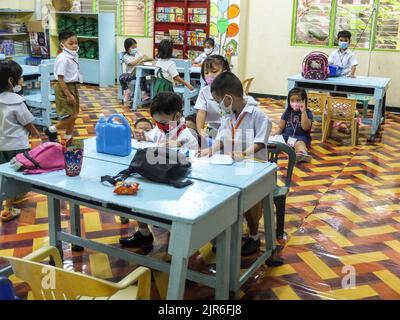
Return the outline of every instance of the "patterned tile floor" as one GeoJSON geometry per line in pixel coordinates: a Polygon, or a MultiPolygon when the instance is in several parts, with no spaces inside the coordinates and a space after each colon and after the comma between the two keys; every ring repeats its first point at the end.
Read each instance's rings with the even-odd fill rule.
{"type": "MultiPolygon", "coordinates": [[[[312,163],[298,165],[294,171],[293,184],[287,205],[286,228],[290,238],[282,252],[285,264],[277,268],[261,267],[241,289],[242,299],[400,299],[400,147],[398,141],[400,130],[400,115],[388,114],[380,139],[374,144],[366,142],[369,126],[360,130],[360,144],[354,148],[350,147],[350,138],[333,131],[333,138],[326,143],[321,143],[321,127],[317,122],[313,128],[312,163]],[[348,284],[354,285],[353,289],[345,289],[348,284]]],[[[30,199],[21,205],[22,213],[17,220],[0,225],[0,255],[24,256],[48,242],[46,197],[32,193],[30,199]]],[[[110,114],[115,112],[123,113],[132,121],[139,116],[149,116],[147,111],[134,112],[122,107],[116,99],[116,89],[85,86],[80,89],[82,105],[82,113],[78,120],[75,134],[81,138],[94,136],[94,125],[100,113],[110,114]]],[[[135,265],[88,250],[82,253],[71,252],[68,245],[64,244],[65,268],[117,281],[134,269],[135,265]]],[[[136,225],[134,221],[127,225],[121,225],[118,218],[86,208],[82,212],[83,235],[101,242],[116,245],[120,236],[130,234],[136,225]]],[[[152,299],[161,299],[165,296],[168,279],[166,274],[153,271],[152,299]]],[[[262,107],[276,125],[284,107],[284,102],[261,98],[262,107]]],[[[188,287],[185,292],[185,299],[213,299],[213,290],[204,286],[188,287]]],[[[160,229],[155,229],[156,243],[152,255],[164,257],[167,241],[167,233],[160,229]]],[[[19,280],[12,277],[20,297],[29,297],[29,288],[19,280]]],[[[207,246],[201,250],[205,257],[205,269],[212,267],[214,257],[207,246]]],[[[63,227],[68,228],[69,220],[68,210],[63,210],[63,227]]],[[[242,261],[244,267],[257,257],[250,257],[242,261]]],[[[192,258],[190,266],[199,267],[198,260],[192,258]]],[[[280,165],[283,173],[286,162],[281,160],[280,165]]],[[[33,140],[33,145],[39,144],[41,140],[33,140]]]]}

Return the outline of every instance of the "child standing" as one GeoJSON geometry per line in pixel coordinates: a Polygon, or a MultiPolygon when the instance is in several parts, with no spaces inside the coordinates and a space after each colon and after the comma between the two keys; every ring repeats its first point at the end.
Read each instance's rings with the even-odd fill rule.
{"type": "Polygon", "coordinates": [[[214,99],[211,93],[211,86],[216,77],[224,71],[230,71],[230,67],[228,62],[222,55],[214,55],[207,58],[202,65],[201,76],[207,84],[206,86],[202,88],[200,92],[194,108],[197,110],[196,124],[197,132],[202,136],[214,139],[221,124],[221,116],[218,104],[214,99]]]}
{"type": "Polygon", "coordinates": [[[61,119],[57,124],[45,129],[45,133],[51,141],[58,142],[57,135],[59,129],[65,129],[66,131],[64,136],[61,140],[63,144],[67,144],[71,140],[76,120],[80,110],[78,87],[78,83],[83,81],[79,71],[79,58],[78,53],[79,49],[77,36],[74,32],[66,30],[59,33],[59,38],[60,46],[63,50],[56,58],[54,69],[54,75],[58,82],[55,87],[56,105],[57,114],[61,119]]]}
{"type": "MultiPolygon", "coordinates": [[[[7,163],[19,153],[29,150],[29,132],[32,136],[39,137],[39,133],[32,123],[34,118],[25,105],[25,99],[15,92],[20,92],[23,84],[21,65],[13,61],[2,61],[0,64],[0,164],[7,163]]],[[[0,216],[2,221],[9,221],[17,217],[20,213],[20,209],[13,207],[24,198],[22,196],[15,199],[6,200],[5,207],[0,216]]]]}
{"type": "MultiPolygon", "coordinates": [[[[160,146],[165,146],[173,148],[178,147],[197,150],[198,146],[197,140],[182,121],[182,111],[183,105],[182,100],[177,94],[169,92],[162,92],[155,97],[151,105],[150,112],[156,124],[155,128],[149,132],[136,128],[134,132],[135,138],[139,141],[148,141],[157,143],[160,146]]],[[[139,228],[132,236],[119,239],[120,244],[125,247],[136,248],[140,248],[146,253],[152,250],[154,238],[146,223],[138,222],[139,228]]]]}
{"type": "Polygon", "coordinates": [[[277,134],[282,134],[287,144],[295,149],[296,153],[296,162],[311,162],[312,158],[308,151],[311,146],[311,133],[313,118],[312,112],[307,107],[307,94],[305,90],[301,88],[293,88],[288,95],[288,105],[280,120],[277,134]]]}
{"type": "Polygon", "coordinates": [[[156,77],[156,80],[154,88],[154,94],[156,95],[160,92],[174,92],[173,86],[175,82],[185,85],[189,90],[194,90],[193,86],[180,77],[176,67],[176,63],[172,60],[173,55],[173,44],[171,40],[166,39],[161,41],[158,52],[158,59],[156,65],[157,68],[155,73],[156,77]]]}
{"type": "MultiPolygon", "coordinates": [[[[126,66],[126,73],[124,73],[120,76],[119,80],[123,90],[124,96],[124,103],[129,104],[132,94],[130,87],[130,82],[136,79],[135,67],[149,59],[140,53],[137,48],[137,41],[132,38],[127,38],[124,42],[125,53],[123,57],[123,60],[126,66]]],[[[141,81],[142,99],[146,100],[149,98],[147,94],[146,79],[142,77],[141,81]]]]}
{"type": "MultiPolygon", "coordinates": [[[[254,100],[244,97],[243,87],[240,80],[231,72],[223,72],[214,81],[211,87],[211,92],[214,99],[218,104],[223,113],[226,115],[222,120],[215,142],[211,148],[201,151],[199,155],[206,156],[210,156],[218,152],[230,153],[233,158],[238,161],[242,160],[247,157],[254,158],[263,161],[267,161],[267,145],[269,136],[271,131],[272,123],[267,117],[258,107],[254,100]]],[[[259,221],[262,216],[262,203],[261,202],[244,214],[249,227],[249,236],[244,242],[242,246],[242,256],[248,256],[254,254],[259,248],[261,243],[258,229],[259,225],[259,221]]]]}
{"type": "Polygon", "coordinates": [[[351,41],[351,33],[346,30],[338,32],[338,39],[339,49],[335,50],[328,58],[329,64],[333,64],[339,68],[339,75],[344,76],[348,76],[354,78],[355,76],[356,70],[358,63],[357,59],[354,53],[348,49],[351,41]]]}
{"type": "Polygon", "coordinates": [[[202,65],[207,58],[213,55],[218,55],[219,53],[215,45],[215,40],[212,38],[207,38],[205,41],[204,48],[204,52],[199,55],[194,61],[194,65],[202,65]]]}

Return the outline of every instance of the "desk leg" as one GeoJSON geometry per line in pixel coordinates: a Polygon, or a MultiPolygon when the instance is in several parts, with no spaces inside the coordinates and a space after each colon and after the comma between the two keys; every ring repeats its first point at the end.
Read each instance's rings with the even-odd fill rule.
{"type": "Polygon", "coordinates": [[[289,91],[295,87],[296,86],[296,82],[294,81],[290,81],[289,79],[288,84],[288,91],[289,91]]]}
{"type": "Polygon", "coordinates": [[[383,99],[381,97],[380,99],[376,99],[376,103],[375,103],[373,116],[371,128],[371,135],[369,139],[367,140],[370,142],[375,142],[376,137],[378,134],[379,130],[382,120],[383,103],[383,99]]]}
{"type": "Polygon", "coordinates": [[[270,250],[274,251],[276,247],[276,228],[274,208],[273,199],[273,194],[271,193],[265,198],[263,202],[264,220],[264,228],[265,236],[266,250],[270,250]]]}
{"type": "Polygon", "coordinates": [[[216,257],[216,281],[215,300],[227,300],[229,297],[229,270],[230,246],[231,228],[229,228],[217,237],[217,242],[216,246],[217,250],[216,257]]]}
{"type": "Polygon", "coordinates": [[[230,289],[235,295],[238,298],[240,287],[240,276],[241,254],[242,233],[243,215],[239,213],[238,221],[232,225],[231,238],[231,248],[230,271],[230,289]]]}
{"type": "Polygon", "coordinates": [[[136,70],[136,80],[134,94],[132,106],[132,110],[135,111],[137,110],[137,106],[140,104],[141,100],[141,84],[140,84],[142,76],[142,72],[141,69],[137,69],[139,70],[136,70]]]}
{"type": "MultiPolygon", "coordinates": [[[[81,233],[80,212],[80,206],[72,203],[70,203],[70,209],[71,207],[70,214],[70,222],[71,234],[76,236],[81,237],[81,233]]],[[[83,251],[84,249],[85,248],[76,245],[72,245],[71,247],[72,251],[83,251]]]]}
{"type": "Polygon", "coordinates": [[[49,242],[51,246],[57,247],[61,254],[62,256],[62,243],[58,238],[58,234],[61,230],[61,217],[60,204],[60,200],[55,198],[52,196],[48,196],[48,212],[49,234],[49,242]]]}
{"type": "Polygon", "coordinates": [[[383,98],[382,105],[382,124],[385,124],[386,114],[386,99],[387,95],[385,94],[383,98]]]}

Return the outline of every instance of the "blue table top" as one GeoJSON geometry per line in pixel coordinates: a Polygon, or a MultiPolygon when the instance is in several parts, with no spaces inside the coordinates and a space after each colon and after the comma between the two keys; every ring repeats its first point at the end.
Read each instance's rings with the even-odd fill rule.
{"type": "MultiPolygon", "coordinates": [[[[249,161],[236,162],[232,165],[215,165],[204,163],[194,162],[188,176],[193,179],[210,182],[217,184],[235,187],[242,190],[247,188],[271,172],[275,172],[277,167],[276,164],[270,163],[263,163],[249,160],[249,161]]],[[[131,155],[126,157],[121,157],[96,152],[96,137],[84,140],[84,156],[109,162],[121,164],[128,167],[136,152],[133,148],[131,155]]]]}
{"type": "Polygon", "coordinates": [[[392,79],[386,78],[375,77],[357,76],[356,78],[344,77],[333,77],[326,80],[316,80],[306,79],[301,76],[301,73],[293,76],[288,77],[288,81],[298,81],[312,83],[319,83],[335,85],[344,85],[361,87],[376,88],[387,88],[391,80],[392,79]]]}
{"type": "Polygon", "coordinates": [[[40,74],[39,69],[39,67],[37,66],[25,65],[21,65],[21,66],[23,70],[23,76],[39,75],[40,74]]]}
{"type": "MultiPolygon", "coordinates": [[[[150,70],[154,71],[156,68],[156,66],[154,65],[140,65],[136,66],[136,69],[150,70]]],[[[201,72],[201,67],[192,66],[190,69],[191,74],[192,73],[196,73],[200,74],[201,72]]],[[[177,68],[179,72],[185,70],[182,68],[177,68]]]]}
{"type": "Polygon", "coordinates": [[[239,196],[239,190],[235,188],[198,181],[183,189],[178,189],[171,186],[151,182],[140,177],[133,177],[128,180],[140,183],[138,194],[133,196],[119,196],[113,193],[113,186],[107,183],[103,184],[99,181],[102,175],[116,175],[127,166],[88,158],[84,158],[81,174],[77,177],[67,177],[64,170],[38,175],[25,175],[20,172],[15,172],[8,163],[0,165],[0,174],[12,178],[16,178],[21,181],[48,188],[54,191],[59,191],[74,196],[103,203],[112,204],[131,208],[133,212],[137,212],[174,221],[181,221],[189,223],[193,223],[214,212],[219,207],[228,202],[237,200],[239,196]]]}

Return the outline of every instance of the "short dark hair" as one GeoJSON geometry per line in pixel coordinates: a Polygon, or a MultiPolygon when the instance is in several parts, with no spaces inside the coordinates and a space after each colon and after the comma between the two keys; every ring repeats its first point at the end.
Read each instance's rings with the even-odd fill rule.
{"type": "Polygon", "coordinates": [[[351,32],[350,32],[346,30],[343,30],[339,32],[337,37],[338,39],[342,37],[343,38],[349,38],[347,39],[351,40],[351,32]]]}
{"type": "Polygon", "coordinates": [[[301,99],[305,101],[306,107],[307,107],[308,102],[307,97],[307,93],[305,89],[297,87],[291,89],[288,94],[287,103],[289,107],[290,105],[290,98],[295,95],[301,97],[301,99]]]}
{"type": "Polygon", "coordinates": [[[227,94],[232,95],[238,97],[243,97],[244,93],[243,87],[241,82],[237,76],[231,72],[223,72],[215,79],[211,87],[211,92],[216,94],[217,96],[221,97],[227,94]]]}
{"type": "Polygon", "coordinates": [[[64,30],[59,33],[59,42],[62,42],[66,40],[71,37],[77,36],[75,32],[70,30],[64,30]]]}
{"type": "Polygon", "coordinates": [[[210,38],[206,38],[205,43],[205,44],[209,44],[210,46],[215,47],[215,40],[213,38],[209,37],[210,38]]]}
{"type": "Polygon", "coordinates": [[[16,62],[12,60],[6,60],[0,62],[0,93],[4,92],[9,91],[10,87],[9,81],[10,77],[14,83],[12,84],[16,85],[22,76],[23,71],[20,65],[16,62]]]}
{"type": "Polygon", "coordinates": [[[196,113],[192,113],[194,114],[191,114],[185,117],[185,121],[190,121],[196,124],[196,121],[197,117],[196,113]]]}
{"type": "Polygon", "coordinates": [[[158,52],[158,58],[163,59],[171,59],[173,56],[173,43],[172,41],[168,39],[165,39],[160,42],[158,52]]]}
{"type": "Polygon", "coordinates": [[[150,113],[153,117],[156,114],[163,114],[170,115],[174,114],[178,112],[182,112],[183,105],[181,97],[177,94],[172,92],[159,92],[154,99],[151,105],[150,109],[150,113]]]}
{"type": "Polygon", "coordinates": [[[129,50],[132,45],[137,44],[137,41],[135,39],[131,38],[127,38],[126,40],[125,38],[124,44],[125,52],[128,53],[129,53],[129,50]]]}
{"type": "Polygon", "coordinates": [[[201,69],[201,75],[204,80],[205,80],[205,72],[215,66],[219,66],[224,71],[230,71],[231,69],[229,63],[226,58],[220,55],[213,55],[208,57],[207,57],[205,61],[203,63],[201,69]]]}
{"type": "Polygon", "coordinates": [[[139,123],[144,122],[149,123],[153,129],[153,124],[150,119],[149,119],[142,117],[140,118],[138,118],[134,124],[135,128],[139,123]]]}

